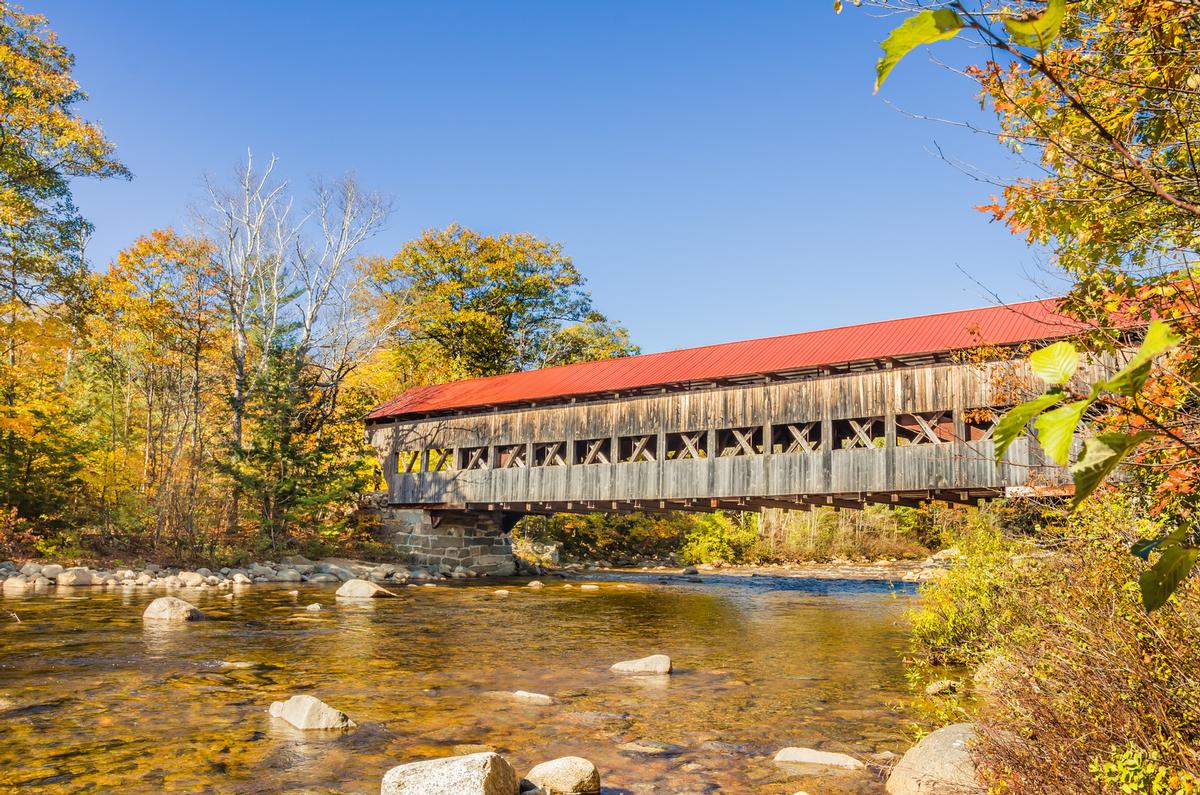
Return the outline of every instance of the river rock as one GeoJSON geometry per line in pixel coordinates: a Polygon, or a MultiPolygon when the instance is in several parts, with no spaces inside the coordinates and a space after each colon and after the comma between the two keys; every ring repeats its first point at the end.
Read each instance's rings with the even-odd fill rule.
{"type": "Polygon", "coordinates": [[[26,575],[22,574],[18,574],[3,580],[2,588],[3,593],[22,593],[28,588],[30,584],[26,575]]]}
{"type": "Polygon", "coordinates": [[[280,570],[276,575],[275,580],[283,582],[300,582],[302,579],[300,572],[293,568],[286,568],[280,570]]]}
{"type": "Polygon", "coordinates": [[[806,765],[853,770],[860,770],[865,768],[864,764],[857,759],[842,753],[821,751],[813,749],[796,747],[788,747],[780,750],[775,756],[773,761],[777,764],[806,765]]]}
{"type": "Polygon", "coordinates": [[[318,612],[322,610],[322,606],[318,603],[313,603],[306,606],[305,610],[312,612],[318,612]]]}
{"type": "Polygon", "coordinates": [[[943,727],[929,734],[907,751],[892,771],[886,783],[886,792],[890,795],[964,795],[983,792],[968,745],[974,735],[974,726],[966,722],[943,727]]]}
{"type": "Polygon", "coordinates": [[[200,610],[193,605],[181,599],[170,596],[156,598],[150,603],[143,614],[143,619],[147,621],[181,622],[202,620],[206,617],[200,610]]]}
{"type": "Polygon", "coordinates": [[[64,571],[64,567],[58,564],[49,564],[42,566],[41,575],[49,579],[54,580],[64,571]]]}
{"type": "Polygon", "coordinates": [[[540,589],[545,587],[544,583],[535,580],[528,583],[525,587],[533,589],[540,589]]]}
{"type": "Polygon", "coordinates": [[[581,757],[570,756],[547,761],[536,766],[526,774],[525,779],[537,786],[544,795],[599,795],[601,788],[600,776],[594,764],[581,757]]]}
{"type": "Polygon", "coordinates": [[[205,581],[205,575],[198,572],[188,571],[183,571],[177,575],[179,582],[185,587],[194,588],[202,585],[205,581]]]}
{"type": "Polygon", "coordinates": [[[545,694],[535,693],[524,691],[515,691],[510,695],[513,699],[519,702],[532,705],[543,706],[549,706],[555,703],[553,698],[545,694]]]}
{"type": "Polygon", "coordinates": [[[231,578],[234,584],[252,584],[252,579],[247,574],[239,571],[234,573],[231,578]]]}
{"type": "Polygon", "coordinates": [[[71,568],[63,571],[56,576],[56,584],[59,586],[87,586],[92,585],[94,580],[91,572],[84,568],[71,568]]]}
{"type": "Polygon", "coordinates": [[[334,730],[354,728],[356,724],[345,714],[333,708],[311,695],[296,695],[286,701],[272,703],[269,709],[270,716],[284,720],[296,728],[303,730],[334,730]]]}
{"type": "Polygon", "coordinates": [[[19,569],[20,573],[30,578],[38,576],[42,571],[42,566],[34,562],[28,562],[19,569]]]}
{"type": "Polygon", "coordinates": [[[943,679],[934,681],[928,684],[925,689],[926,694],[932,696],[955,693],[958,689],[958,684],[955,680],[943,679]]]}
{"type": "Polygon", "coordinates": [[[672,662],[669,656],[661,654],[657,654],[640,659],[624,661],[613,664],[609,669],[613,672],[627,674],[647,674],[658,675],[672,673],[672,662]]]}
{"type": "Polygon", "coordinates": [[[580,586],[580,590],[589,591],[596,591],[600,590],[600,586],[596,584],[584,584],[580,586]]]}
{"type": "Polygon", "coordinates": [[[355,579],[355,573],[346,568],[336,564],[327,562],[316,564],[315,572],[324,573],[333,575],[343,582],[346,582],[355,579]]]}
{"type": "Polygon", "coordinates": [[[396,594],[366,580],[358,579],[349,579],[336,592],[336,597],[349,598],[367,598],[396,597],[396,594]]]}
{"type": "Polygon", "coordinates": [[[501,756],[491,751],[467,755],[429,760],[402,765],[391,769],[384,776],[380,795],[518,795],[519,779],[510,764],[501,756]]]}
{"type": "Polygon", "coordinates": [[[309,583],[333,583],[342,582],[339,578],[332,574],[322,572],[318,572],[310,575],[308,579],[309,583]]]}

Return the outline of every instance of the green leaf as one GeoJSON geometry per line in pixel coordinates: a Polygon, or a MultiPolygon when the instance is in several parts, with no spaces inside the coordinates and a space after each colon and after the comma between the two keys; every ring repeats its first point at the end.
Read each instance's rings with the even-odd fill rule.
{"type": "Polygon", "coordinates": [[[1180,544],[1187,539],[1189,534],[1187,528],[1182,528],[1154,539],[1144,539],[1134,542],[1130,548],[1130,552],[1134,555],[1148,561],[1150,553],[1161,546],[1169,547],[1180,544]]]}
{"type": "Polygon", "coordinates": [[[1144,607],[1149,612],[1156,610],[1164,604],[1189,574],[1200,555],[1200,548],[1176,546],[1165,550],[1153,566],[1141,574],[1139,581],[1144,607]]]}
{"type": "Polygon", "coordinates": [[[955,11],[949,9],[925,10],[909,18],[891,32],[881,45],[884,54],[877,63],[877,76],[874,89],[876,93],[898,62],[912,50],[918,46],[952,38],[964,26],[964,22],[955,11]]]}
{"type": "Polygon", "coordinates": [[[1075,486],[1073,505],[1077,505],[1094,491],[1130,451],[1154,434],[1145,431],[1136,434],[1104,433],[1091,438],[1086,441],[1083,453],[1075,464],[1071,468],[1075,486]]]}
{"type": "Polygon", "coordinates": [[[1133,396],[1142,389],[1151,372],[1152,360],[1180,344],[1182,337],[1175,332],[1168,323],[1161,321],[1154,321],[1150,325],[1140,347],[1131,360],[1113,376],[1101,385],[1105,389],[1127,396],[1133,396]]]}
{"type": "Polygon", "coordinates": [[[1070,403],[1041,415],[1035,423],[1040,445],[1052,460],[1063,466],[1067,464],[1072,441],[1083,414],[1092,402],[1091,398],[1070,403]]]}
{"type": "Polygon", "coordinates": [[[1079,364],[1079,354],[1074,344],[1068,341],[1060,341],[1039,350],[1030,355],[1029,359],[1033,372],[1040,378],[1053,385],[1060,385],[1066,383],[1077,371],[1079,364]]]}
{"type": "Polygon", "coordinates": [[[1014,406],[998,421],[993,432],[995,461],[1000,462],[1008,448],[1025,430],[1028,423],[1043,411],[1058,403],[1062,396],[1061,392],[1050,392],[1030,401],[1014,406]]]}
{"type": "Polygon", "coordinates": [[[1045,51],[1058,35],[1065,15],[1066,0],[1048,0],[1046,9],[1040,14],[1005,18],[1004,23],[1014,41],[1023,46],[1035,48],[1041,51],[1045,51]]]}

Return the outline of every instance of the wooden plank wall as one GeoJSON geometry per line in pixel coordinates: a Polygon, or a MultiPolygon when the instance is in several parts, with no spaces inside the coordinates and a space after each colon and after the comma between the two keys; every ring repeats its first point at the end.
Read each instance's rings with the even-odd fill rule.
{"type": "MultiPolygon", "coordinates": [[[[1006,487],[1065,482],[1065,473],[1045,464],[1036,445],[1019,439],[1000,467],[992,462],[992,443],[977,420],[981,408],[1001,408],[1016,399],[1000,393],[1015,379],[1036,386],[1022,362],[998,364],[940,365],[884,369],[797,381],[685,391],[379,424],[368,427],[368,437],[379,454],[392,505],[450,505],[768,498],[792,501],[824,495],[855,495],[885,502],[880,496],[938,491],[997,491],[1006,487]],[[791,430],[810,424],[817,449],[788,451],[791,430]],[[583,463],[589,443],[606,439],[608,463],[583,463]],[[901,437],[923,421],[937,433],[918,437],[918,444],[901,437]],[[697,440],[703,457],[689,457],[678,434],[697,440]],[[639,461],[617,461],[620,456],[640,449],[639,461]],[[855,439],[852,423],[871,428],[868,433],[855,439]],[[466,468],[473,458],[486,462],[486,468],[466,468]],[[558,452],[544,463],[538,456],[551,449],[558,452]]],[[[1081,375],[1081,382],[1103,371],[1096,364],[1081,375]]]]}

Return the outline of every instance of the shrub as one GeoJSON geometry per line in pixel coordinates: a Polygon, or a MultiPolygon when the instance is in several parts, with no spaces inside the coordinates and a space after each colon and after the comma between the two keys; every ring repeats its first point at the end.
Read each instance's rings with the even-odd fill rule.
{"type": "Polygon", "coordinates": [[[1030,555],[1026,544],[1006,539],[996,528],[978,527],[960,542],[963,555],[946,577],[922,590],[922,605],[912,618],[918,664],[955,663],[974,666],[978,761],[992,791],[1008,793],[1133,793],[1196,795],[1200,764],[1200,660],[1200,583],[1190,579],[1164,608],[1149,616],[1142,606],[1135,574],[1143,565],[1126,552],[1131,539],[1152,535],[1151,523],[1133,502],[1118,495],[1092,500],[1056,527],[1044,528],[1038,540],[1054,552],[1030,555]]]}
{"type": "Polygon", "coordinates": [[[1006,538],[992,514],[974,513],[955,538],[959,554],[953,566],[940,578],[921,586],[919,607],[910,613],[915,656],[922,665],[936,666],[977,664],[988,656],[995,639],[995,624],[1003,608],[1002,603],[1016,585],[1026,567],[1013,567],[1012,560],[1029,545],[1022,541],[1006,538]]]}

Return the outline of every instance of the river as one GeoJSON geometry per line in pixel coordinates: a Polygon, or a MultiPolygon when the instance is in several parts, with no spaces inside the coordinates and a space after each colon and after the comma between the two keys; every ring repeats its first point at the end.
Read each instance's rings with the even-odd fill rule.
{"type": "Polygon", "coordinates": [[[337,600],[330,586],[258,585],[237,590],[231,600],[217,589],[178,592],[216,620],[169,628],[142,626],[141,611],[159,593],[143,589],[60,589],[0,599],[0,792],[377,793],[384,771],[407,761],[494,748],[523,773],[538,762],[564,755],[586,756],[600,768],[606,795],[702,793],[882,793],[882,785],[867,775],[780,769],[770,759],[780,747],[795,745],[865,755],[907,748],[906,719],[895,707],[907,698],[901,662],[905,646],[904,612],[914,593],[910,584],[798,577],[705,576],[703,583],[659,582],[647,575],[616,574],[590,579],[602,588],[588,592],[549,577],[543,590],[522,588],[523,580],[400,589],[400,599],[337,600]],[[350,715],[359,727],[346,733],[303,733],[266,715],[271,701],[309,692],[350,715]],[[608,672],[611,663],[654,653],[669,653],[676,667],[671,677],[625,677],[608,672]],[[518,689],[554,696],[553,706],[525,706],[501,695],[518,689]],[[304,610],[313,601],[327,608],[319,612],[304,610]]]}

